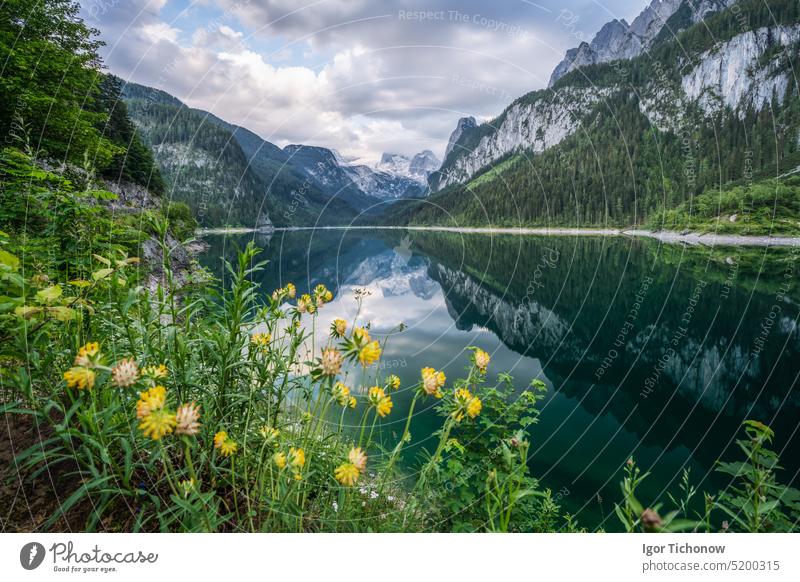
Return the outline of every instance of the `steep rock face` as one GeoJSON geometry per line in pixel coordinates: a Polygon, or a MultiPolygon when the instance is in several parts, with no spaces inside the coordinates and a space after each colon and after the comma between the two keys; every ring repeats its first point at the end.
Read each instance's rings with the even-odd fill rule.
{"type": "Polygon", "coordinates": [[[630,25],[624,20],[613,20],[603,26],[590,43],[583,42],[579,47],[568,50],[565,57],[556,67],[551,75],[549,86],[571,71],[588,65],[633,58],[648,50],[662,34],[671,36],[684,28],[701,20],[709,14],[725,8],[733,4],[736,0],[653,0],[634,20],[630,25]]]}
{"type": "Polygon", "coordinates": [[[577,129],[580,119],[589,107],[608,94],[606,90],[565,88],[553,93],[543,94],[531,103],[519,101],[512,105],[496,120],[490,123],[490,131],[480,139],[475,147],[465,149],[464,153],[455,152],[455,160],[443,171],[432,176],[432,186],[438,189],[457,183],[465,182],[481,169],[508,154],[517,150],[530,149],[534,152],[540,152],[557,144],[577,129]]]}
{"type": "Polygon", "coordinates": [[[416,154],[411,160],[409,164],[408,171],[409,175],[426,184],[429,175],[440,167],[441,162],[431,150],[425,150],[416,154]]]}
{"type": "MultiPolygon", "coordinates": [[[[791,67],[787,65],[787,54],[796,53],[800,42],[800,24],[783,24],[735,33],[715,45],[707,44],[701,52],[684,56],[677,62],[647,62],[653,71],[652,77],[643,81],[636,92],[639,109],[655,127],[663,131],[678,131],[687,115],[698,111],[707,116],[730,110],[742,118],[749,108],[760,112],[774,98],[781,104],[792,78],[791,67]]],[[[586,87],[580,79],[543,91],[533,92],[515,102],[495,120],[480,127],[462,132],[457,145],[439,172],[432,175],[430,183],[434,192],[452,184],[467,182],[478,172],[515,151],[526,150],[536,153],[556,145],[599,110],[590,106],[609,96],[630,90],[613,80],[613,75],[606,75],[600,83],[586,87]]],[[[666,3],[654,4],[635,21],[638,36],[651,38],[657,22],[672,5],[666,3]]],[[[691,3],[692,10],[682,15],[687,21],[725,6],[724,1],[705,0],[691,3]]],[[[607,27],[602,39],[606,46],[616,46],[619,53],[628,50],[620,34],[624,22],[612,28],[607,27]]],[[[580,47],[573,59],[580,59],[580,47]]],[[[647,60],[648,54],[636,58],[647,60]]]]}
{"type": "Polygon", "coordinates": [[[713,114],[726,106],[741,113],[748,106],[760,111],[774,96],[781,104],[790,81],[788,72],[780,72],[779,62],[782,56],[783,49],[800,42],[800,26],[765,27],[738,35],[702,54],[697,65],[682,78],[681,87],[688,100],[697,101],[706,113],[713,114]],[[775,51],[773,58],[764,63],[763,58],[770,51],[775,51]]]}
{"type": "MultiPolygon", "coordinates": [[[[413,180],[423,185],[424,189],[427,185],[428,176],[440,167],[441,162],[435,154],[429,150],[425,150],[409,158],[400,154],[383,153],[381,159],[375,167],[376,171],[392,175],[398,178],[404,178],[413,180]]],[[[416,189],[412,189],[411,193],[405,196],[417,194],[416,189]]]]}
{"type": "Polygon", "coordinates": [[[478,126],[474,117],[468,117],[460,118],[455,129],[451,134],[445,151],[444,158],[446,160],[452,151],[455,145],[458,141],[465,130],[472,129],[478,126]]]}

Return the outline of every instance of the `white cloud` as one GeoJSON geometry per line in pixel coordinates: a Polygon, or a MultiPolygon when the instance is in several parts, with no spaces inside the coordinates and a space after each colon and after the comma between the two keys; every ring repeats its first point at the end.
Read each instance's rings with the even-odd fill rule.
{"type": "MultiPolygon", "coordinates": [[[[196,2],[172,23],[161,15],[165,0],[128,0],[89,20],[109,42],[104,57],[112,71],[126,79],[164,89],[194,107],[206,109],[231,122],[243,125],[276,144],[306,143],[334,148],[348,155],[377,158],[383,150],[409,154],[428,148],[441,154],[450,132],[460,116],[493,117],[520,94],[545,86],[551,70],[574,40],[556,21],[558,4],[552,0],[550,12],[517,2],[488,3],[477,0],[305,0],[300,4],[295,0],[218,0],[209,3],[218,8],[205,24],[201,19],[206,7],[196,2]],[[440,18],[422,21],[400,17],[400,10],[434,10],[440,18]],[[200,22],[189,43],[181,42],[185,22],[200,22]],[[267,41],[271,49],[263,54],[253,50],[267,41]]],[[[599,18],[608,19],[608,13],[600,11],[599,18]]],[[[91,0],[83,3],[88,12],[91,0]]],[[[581,24],[592,27],[591,19],[581,24]]]]}

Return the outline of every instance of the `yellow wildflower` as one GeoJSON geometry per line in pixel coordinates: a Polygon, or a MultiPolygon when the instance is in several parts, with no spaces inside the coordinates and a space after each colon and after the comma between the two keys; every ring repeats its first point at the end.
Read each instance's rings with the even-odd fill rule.
{"type": "Polygon", "coordinates": [[[365,328],[361,327],[356,327],[353,331],[352,337],[358,344],[366,343],[370,341],[370,337],[369,333],[365,328]]]}
{"type": "Polygon", "coordinates": [[[142,375],[147,377],[153,380],[165,379],[168,375],[168,370],[164,364],[160,364],[157,366],[149,366],[145,367],[142,371],[142,375]]]}
{"type": "Polygon", "coordinates": [[[349,407],[352,409],[356,408],[357,402],[356,398],[351,396],[349,400],[349,407]]]}
{"type": "Polygon", "coordinates": [[[357,482],[360,475],[359,469],[353,463],[345,463],[336,468],[334,472],[335,477],[339,483],[345,486],[352,486],[357,482]]]}
{"type": "Polygon", "coordinates": [[[267,348],[271,340],[271,335],[268,333],[254,333],[251,337],[251,343],[254,345],[263,349],[267,348]]]}
{"type": "Polygon", "coordinates": [[[305,313],[314,314],[315,308],[312,298],[309,294],[304,294],[298,299],[297,306],[297,311],[301,313],[305,313]]]}
{"type": "Polygon", "coordinates": [[[368,393],[369,401],[370,399],[370,404],[375,405],[386,395],[384,389],[378,386],[374,386],[369,389],[368,393]]]}
{"type": "Polygon", "coordinates": [[[350,390],[347,386],[340,382],[336,382],[332,390],[332,395],[334,399],[339,405],[344,407],[348,406],[351,398],[350,394],[350,390]]]}
{"type": "Polygon", "coordinates": [[[76,387],[80,389],[88,388],[90,389],[94,387],[95,379],[95,371],[85,367],[75,366],[66,371],[63,375],[68,387],[72,388],[76,387]]]}
{"type": "Polygon", "coordinates": [[[295,285],[291,283],[287,283],[286,287],[285,288],[287,295],[290,298],[294,298],[296,295],[296,289],[295,285]]]}
{"type": "Polygon", "coordinates": [[[226,431],[218,431],[214,437],[214,447],[219,450],[221,456],[227,457],[237,452],[238,448],[238,444],[232,439],[228,435],[226,431]]]}
{"type": "Polygon", "coordinates": [[[373,341],[367,344],[359,351],[359,360],[364,367],[368,367],[380,358],[381,352],[381,348],[378,341],[373,341]]]}
{"type": "Polygon", "coordinates": [[[291,465],[295,468],[300,469],[304,466],[305,462],[305,456],[303,448],[290,448],[288,458],[291,465]]]}
{"type": "Polygon", "coordinates": [[[261,437],[268,441],[274,440],[278,438],[280,434],[279,430],[274,428],[267,425],[263,425],[259,430],[261,437]]]}
{"type": "Polygon", "coordinates": [[[172,432],[176,425],[176,415],[162,408],[151,411],[141,419],[139,426],[145,436],[157,440],[172,432]]]}
{"type": "Polygon", "coordinates": [[[390,396],[386,396],[381,399],[376,407],[377,414],[381,417],[385,417],[390,413],[393,406],[393,403],[390,396]]]}
{"type": "Polygon", "coordinates": [[[346,320],[339,318],[333,320],[331,327],[331,334],[337,337],[342,337],[346,334],[347,324],[346,320]]]}
{"type": "Polygon", "coordinates": [[[392,374],[387,377],[385,384],[387,389],[396,390],[400,387],[401,382],[400,378],[396,375],[392,374]]]}
{"type": "Polygon", "coordinates": [[[480,399],[475,396],[470,402],[467,407],[467,413],[471,418],[475,418],[480,414],[482,407],[482,403],[480,399]]]}
{"type": "Polygon", "coordinates": [[[465,414],[474,419],[480,412],[482,408],[482,404],[479,398],[473,396],[467,388],[458,388],[455,393],[455,407],[451,415],[458,421],[460,421],[464,418],[465,414]]]}
{"type": "Polygon", "coordinates": [[[385,417],[390,413],[393,406],[393,403],[390,397],[386,395],[384,389],[377,386],[374,386],[370,388],[368,396],[371,405],[375,407],[377,414],[381,417],[385,417]]]}
{"type": "Polygon", "coordinates": [[[158,385],[140,393],[140,397],[137,403],[137,418],[141,420],[153,411],[161,409],[164,407],[166,400],[166,387],[158,385]]]}
{"type": "Polygon", "coordinates": [[[287,463],[287,459],[285,454],[281,452],[278,452],[273,455],[273,462],[279,469],[283,469],[287,463]]]}
{"type": "Polygon", "coordinates": [[[94,367],[97,363],[99,351],[99,342],[89,342],[80,348],[74,360],[74,366],[83,367],[94,367]]]}
{"type": "Polygon", "coordinates": [[[443,371],[437,371],[430,367],[426,367],[421,370],[421,374],[423,382],[422,386],[425,393],[440,398],[442,397],[441,389],[444,385],[446,381],[446,377],[443,371]]]}

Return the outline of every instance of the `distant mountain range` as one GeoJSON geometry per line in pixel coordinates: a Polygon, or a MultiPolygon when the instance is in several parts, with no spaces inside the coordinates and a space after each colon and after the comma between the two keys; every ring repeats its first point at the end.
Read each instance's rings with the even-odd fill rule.
{"type": "Polygon", "coordinates": [[[139,134],[152,149],[166,185],[167,197],[188,203],[202,226],[211,227],[230,225],[253,227],[347,224],[362,213],[380,214],[388,203],[401,198],[424,196],[428,191],[427,180],[430,173],[440,167],[440,161],[428,149],[410,158],[394,154],[385,154],[375,168],[347,161],[335,151],[326,148],[306,145],[291,145],[281,148],[263,139],[250,130],[227,122],[206,111],[190,108],[167,92],[123,81],[123,98],[139,134]]]}

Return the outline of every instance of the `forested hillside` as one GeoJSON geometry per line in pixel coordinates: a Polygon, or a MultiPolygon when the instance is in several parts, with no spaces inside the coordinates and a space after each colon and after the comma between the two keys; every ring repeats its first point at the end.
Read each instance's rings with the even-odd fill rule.
{"type": "Polygon", "coordinates": [[[69,1],[59,0],[36,4],[36,10],[26,0],[10,0],[0,3],[0,60],[3,64],[0,80],[0,131],[5,137],[5,145],[27,150],[33,158],[56,164],[70,164],[109,179],[133,182],[159,194],[164,187],[150,153],[136,134],[127,114],[125,104],[119,100],[119,84],[101,72],[97,49],[103,44],[92,35],[94,31],[78,18],[78,7],[69,1]]]}
{"type": "Polygon", "coordinates": [[[407,202],[388,220],[392,222],[481,225],[628,225],[645,221],[659,211],[673,208],[704,192],[717,190],[729,183],[747,184],[762,178],[780,176],[799,164],[800,99],[792,67],[800,46],[800,9],[795,1],[781,0],[769,4],[748,0],[708,18],[675,37],[663,35],[650,51],[636,58],[586,66],[559,79],[551,89],[532,92],[515,101],[498,118],[463,132],[439,173],[431,177],[432,186],[448,185],[421,204],[407,202]],[[510,142],[520,144],[503,151],[501,145],[510,142]],[[734,78],[726,78],[727,71],[736,71],[734,78]]]}

